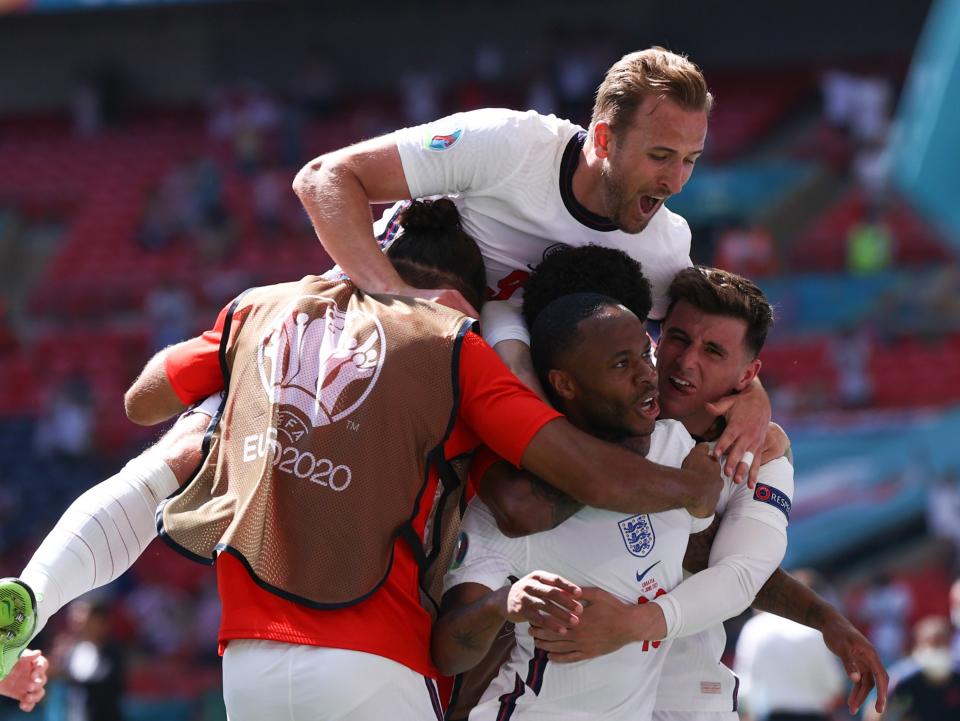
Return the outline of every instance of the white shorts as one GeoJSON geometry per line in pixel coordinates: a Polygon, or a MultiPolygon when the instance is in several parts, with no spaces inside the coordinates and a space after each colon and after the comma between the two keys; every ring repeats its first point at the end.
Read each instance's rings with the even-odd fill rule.
{"type": "Polygon", "coordinates": [[[344,718],[353,721],[393,719],[400,721],[435,721],[443,719],[435,682],[385,657],[356,651],[255,640],[231,640],[223,656],[224,699],[229,721],[264,721],[270,719],[289,721],[337,721],[344,718]]]}
{"type": "Polygon", "coordinates": [[[680,711],[654,710],[652,717],[652,721],[740,721],[740,717],[738,713],[733,711],[680,711]]]}

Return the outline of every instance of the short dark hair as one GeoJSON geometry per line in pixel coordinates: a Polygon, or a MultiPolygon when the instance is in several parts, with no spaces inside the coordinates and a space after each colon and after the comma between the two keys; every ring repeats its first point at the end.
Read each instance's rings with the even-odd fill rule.
{"type": "Polygon", "coordinates": [[[745,343],[754,358],[760,353],[768,333],[774,322],[774,312],[762,290],[747,278],[719,269],[701,266],[693,266],[680,271],[672,281],[668,291],[669,305],[664,323],[668,322],[670,314],[678,301],[684,301],[705,313],[743,319],[746,323],[745,343]]]}
{"type": "Polygon", "coordinates": [[[622,251],[593,244],[579,247],[561,246],[549,253],[535,269],[525,284],[522,311],[527,327],[531,328],[540,312],[553,301],[565,295],[580,293],[602,294],[625,306],[642,320],[646,319],[650,312],[652,305],[650,284],[643,275],[641,264],[622,251]]]}
{"type": "Polygon", "coordinates": [[[557,399],[548,378],[550,370],[557,368],[560,357],[572,347],[579,338],[579,325],[582,321],[595,316],[605,308],[620,305],[614,298],[596,293],[573,293],[553,300],[540,312],[531,328],[531,353],[534,369],[542,385],[552,402],[556,405],[557,399]]]}
{"type": "Polygon", "coordinates": [[[415,200],[400,212],[399,223],[403,231],[385,252],[402,279],[411,286],[422,288],[435,288],[441,285],[453,285],[479,311],[484,301],[486,277],[482,255],[473,238],[463,230],[458,209],[447,197],[433,200],[415,200]]]}

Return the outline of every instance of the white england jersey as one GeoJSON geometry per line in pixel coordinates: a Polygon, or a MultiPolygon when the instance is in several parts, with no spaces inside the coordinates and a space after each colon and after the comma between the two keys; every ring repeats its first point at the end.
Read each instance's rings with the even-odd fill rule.
{"type": "MultiPolygon", "coordinates": [[[[502,535],[488,509],[476,498],[470,505],[461,526],[466,552],[461,565],[448,573],[444,583],[447,589],[462,583],[478,583],[494,590],[506,585],[510,576],[521,577],[538,568],[558,574],[579,585],[601,587],[627,603],[644,603],[669,591],[682,580],[681,566],[689,534],[707,528],[713,518],[695,519],[685,510],[631,516],[586,507],[552,530],[513,540],[502,535]]],[[[522,719],[649,719],[653,710],[657,683],[670,641],[632,643],[611,654],[583,662],[568,664],[549,663],[545,653],[536,650],[526,624],[517,624],[515,649],[470,715],[471,721],[522,719]]],[[[652,461],[678,467],[695,443],[680,423],[675,421],[658,421],[647,457],[652,461]]]]}
{"type": "MultiPolygon", "coordinates": [[[[663,206],[641,233],[631,235],[618,230],[610,221],[587,210],[573,196],[572,181],[586,133],[580,126],[557,117],[502,109],[485,109],[455,114],[429,124],[400,130],[395,134],[403,169],[413,198],[450,195],[459,208],[464,229],[477,241],[485,262],[490,297],[508,302],[517,321],[523,283],[552,247],[561,244],[576,246],[595,244],[623,250],[642,264],[643,274],[652,285],[653,305],[650,318],[661,319],[667,310],[667,287],[678,271],[690,265],[691,232],[685,220],[663,206]]],[[[529,343],[521,322],[492,322],[484,312],[484,334],[492,344],[514,336],[529,343]]],[[[380,236],[389,220],[385,220],[375,231],[380,236]]]]}
{"type": "MultiPolygon", "coordinates": [[[[667,655],[656,696],[656,711],[729,712],[736,710],[739,681],[733,672],[721,662],[726,640],[723,624],[718,624],[696,634],[674,639],[667,655]]],[[[745,484],[736,485],[727,477],[716,509],[718,514],[722,514],[721,528],[743,518],[755,519],[782,534],[785,549],[788,520],[794,489],[793,467],[786,458],[779,458],[761,466],[756,489],[751,489],[745,484]]],[[[770,573],[779,564],[771,562],[770,573]]]]}

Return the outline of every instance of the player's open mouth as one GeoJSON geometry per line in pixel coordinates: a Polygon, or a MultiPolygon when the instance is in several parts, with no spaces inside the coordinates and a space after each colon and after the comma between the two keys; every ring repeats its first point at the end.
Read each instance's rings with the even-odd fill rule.
{"type": "Polygon", "coordinates": [[[686,380],[674,375],[670,375],[668,378],[670,385],[679,392],[683,394],[690,394],[694,393],[696,389],[693,384],[686,380]]]}
{"type": "Polygon", "coordinates": [[[639,412],[643,415],[654,418],[659,417],[660,409],[657,401],[658,393],[654,391],[653,393],[641,401],[638,405],[639,412]]]}
{"type": "Polygon", "coordinates": [[[639,202],[641,210],[645,215],[650,215],[657,209],[659,204],[662,202],[662,199],[654,196],[641,196],[639,202]]]}

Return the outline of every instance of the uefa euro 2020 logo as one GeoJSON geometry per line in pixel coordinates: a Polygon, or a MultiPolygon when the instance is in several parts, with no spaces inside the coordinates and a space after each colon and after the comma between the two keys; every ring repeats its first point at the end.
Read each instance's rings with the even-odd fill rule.
{"type": "Polygon", "coordinates": [[[384,332],[378,319],[359,310],[351,313],[348,331],[347,315],[330,299],[318,296],[306,296],[297,300],[280,315],[266,332],[258,348],[258,362],[261,382],[272,402],[293,407],[301,412],[314,428],[331,424],[345,418],[359,408],[373,389],[382,368],[386,352],[384,332]],[[314,306],[325,306],[321,315],[304,312],[305,300],[312,301],[314,306]]]}

